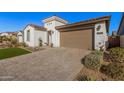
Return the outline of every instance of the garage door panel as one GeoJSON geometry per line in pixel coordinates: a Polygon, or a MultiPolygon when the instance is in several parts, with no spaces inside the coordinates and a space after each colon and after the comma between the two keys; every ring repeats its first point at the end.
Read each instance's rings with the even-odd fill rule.
{"type": "Polygon", "coordinates": [[[77,48],[86,49],[92,49],[93,47],[92,42],[93,44],[92,40],[93,42],[92,37],[92,31],[94,30],[90,29],[85,30],[73,31],[68,32],[70,31],[62,32],[60,34],[60,46],[65,47],[77,48]]]}

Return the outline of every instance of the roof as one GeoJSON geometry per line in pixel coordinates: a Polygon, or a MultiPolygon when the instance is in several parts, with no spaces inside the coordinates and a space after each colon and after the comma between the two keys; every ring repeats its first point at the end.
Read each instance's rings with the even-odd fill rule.
{"type": "Polygon", "coordinates": [[[123,21],[124,21],[124,12],[121,19],[121,21],[117,32],[118,36],[121,32],[120,33],[121,29],[120,31],[123,21]]]}
{"type": "Polygon", "coordinates": [[[60,17],[56,16],[52,16],[43,20],[44,23],[53,21],[54,20],[61,22],[65,24],[69,23],[68,22],[68,21],[60,17]]]}
{"type": "Polygon", "coordinates": [[[34,28],[35,30],[39,30],[46,31],[46,27],[45,29],[44,27],[33,24],[28,24],[28,26],[30,26],[34,28]]]}
{"type": "Polygon", "coordinates": [[[16,32],[4,32],[0,33],[1,34],[6,34],[11,35],[9,34],[15,35],[18,33],[16,32]]]}
{"type": "Polygon", "coordinates": [[[77,26],[84,25],[94,24],[99,22],[106,21],[107,23],[107,28],[109,28],[109,25],[110,21],[109,23],[111,16],[102,16],[104,17],[100,17],[87,20],[74,23],[60,26],[57,26],[56,29],[58,30],[66,28],[73,27],[77,26]]]}

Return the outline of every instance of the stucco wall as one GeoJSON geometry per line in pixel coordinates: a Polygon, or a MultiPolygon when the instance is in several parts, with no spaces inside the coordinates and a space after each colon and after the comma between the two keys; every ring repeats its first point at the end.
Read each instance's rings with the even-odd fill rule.
{"type": "Polygon", "coordinates": [[[17,35],[18,42],[21,43],[23,42],[23,35],[20,31],[17,35]]]}
{"type": "Polygon", "coordinates": [[[65,25],[63,23],[56,21],[50,21],[52,22],[48,22],[44,24],[44,27],[47,28],[48,32],[50,29],[53,33],[52,34],[52,38],[51,42],[53,43],[53,47],[60,47],[60,32],[55,29],[56,26],[65,25]]]}
{"type": "Polygon", "coordinates": [[[124,47],[124,35],[123,35],[121,36],[120,37],[120,47],[124,47]]]}
{"type": "Polygon", "coordinates": [[[40,38],[43,42],[43,44],[44,46],[46,42],[47,44],[47,32],[45,31],[36,30],[32,27],[31,26],[27,26],[24,31],[24,41],[27,45],[31,47],[35,47],[39,46],[39,40],[40,38]],[[27,41],[27,31],[30,30],[30,41],[27,41]]]}
{"type": "Polygon", "coordinates": [[[102,45],[106,45],[106,44],[108,40],[107,32],[106,27],[106,26],[105,22],[102,22],[95,24],[95,34],[94,32],[95,36],[95,42],[94,40],[95,44],[95,49],[99,50],[102,45]],[[97,28],[100,24],[101,27],[99,31],[97,31],[97,28]],[[97,34],[100,33],[102,34],[97,34]],[[101,43],[101,44],[100,45],[100,43],[101,43]]]}
{"type": "Polygon", "coordinates": [[[44,31],[35,30],[34,33],[34,46],[39,46],[39,39],[41,39],[43,43],[41,44],[45,45],[46,42],[47,44],[47,33],[48,32],[44,31]]]}
{"type": "Polygon", "coordinates": [[[24,41],[27,45],[31,47],[35,47],[34,44],[34,30],[31,26],[27,26],[24,30],[24,41]],[[27,31],[30,30],[30,41],[27,41],[27,31]]]}

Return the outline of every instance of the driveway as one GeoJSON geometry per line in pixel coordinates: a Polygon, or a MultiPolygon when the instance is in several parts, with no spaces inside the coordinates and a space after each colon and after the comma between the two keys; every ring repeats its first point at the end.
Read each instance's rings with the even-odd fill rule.
{"type": "Polygon", "coordinates": [[[79,72],[83,65],[81,64],[81,60],[85,55],[89,53],[89,51],[87,50],[76,49],[66,48],[50,48],[45,50],[44,50],[28,54],[16,57],[3,60],[0,61],[0,80],[36,80],[45,80],[49,81],[54,80],[73,80],[77,73],[79,72]]]}

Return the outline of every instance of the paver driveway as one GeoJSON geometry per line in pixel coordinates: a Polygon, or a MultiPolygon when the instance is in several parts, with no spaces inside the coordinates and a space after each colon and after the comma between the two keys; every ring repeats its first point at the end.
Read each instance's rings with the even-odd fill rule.
{"type": "Polygon", "coordinates": [[[87,50],[76,49],[62,48],[50,48],[48,49],[36,52],[29,54],[24,55],[16,57],[3,60],[0,61],[0,80],[50,80],[73,80],[75,76],[79,71],[82,67],[83,66],[81,63],[81,58],[85,56],[85,55],[89,53],[89,51],[87,50]]]}

